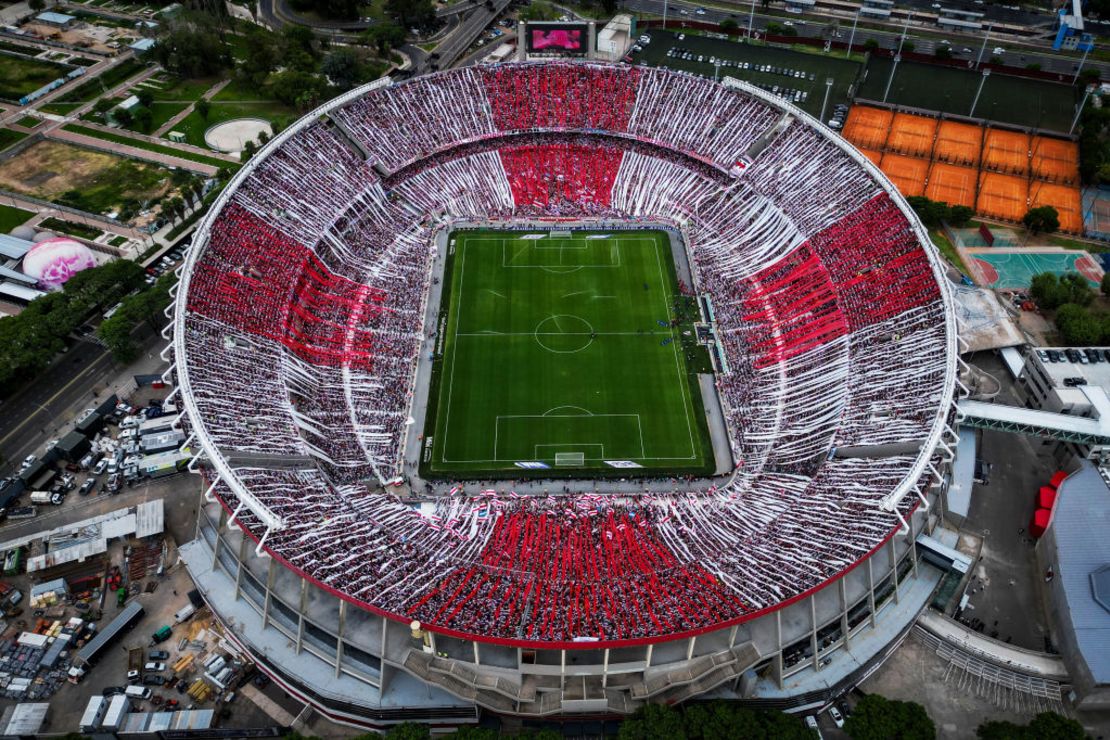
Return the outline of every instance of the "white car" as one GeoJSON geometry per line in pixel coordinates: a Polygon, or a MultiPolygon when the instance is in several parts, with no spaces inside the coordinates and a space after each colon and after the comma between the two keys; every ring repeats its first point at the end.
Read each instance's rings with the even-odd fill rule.
{"type": "Polygon", "coordinates": [[[707,12],[705,8],[698,7],[695,11],[696,15],[702,16],[707,14],[707,12]]]}
{"type": "Polygon", "coordinates": [[[831,717],[838,728],[843,728],[844,724],[844,719],[838,709],[834,706],[829,706],[828,712],[831,717]]]}
{"type": "Polygon", "coordinates": [[[1004,48],[1000,47],[995,47],[993,50],[993,54],[997,55],[1001,55],[1005,53],[1006,51],[1004,48]]]}
{"type": "Polygon", "coordinates": [[[20,468],[21,472],[29,468],[34,465],[37,460],[37,456],[33,454],[27,456],[21,464],[20,468]]]}

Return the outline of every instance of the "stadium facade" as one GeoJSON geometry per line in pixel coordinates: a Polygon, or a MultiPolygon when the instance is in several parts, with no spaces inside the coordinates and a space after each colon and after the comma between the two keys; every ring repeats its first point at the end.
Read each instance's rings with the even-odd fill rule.
{"type": "Polygon", "coordinates": [[[285,131],[235,177],[198,230],[179,284],[173,326],[173,369],[186,410],[183,423],[203,452],[193,465],[205,480],[196,539],[180,550],[193,578],[228,632],[284,688],[336,721],[374,728],[414,718],[451,725],[475,720],[479,709],[530,718],[622,715],[647,702],[722,695],[787,708],[817,706],[863,679],[900,641],[944,574],[919,559],[916,539],[930,527],[930,509],[954,444],[957,332],[944,270],[927,236],[898,192],[865,158],[795,107],[734,79],[720,84],[665,70],[558,61],[455,70],[401,82],[380,81],[330,102],[285,131]],[[524,483],[463,481],[432,491],[414,483],[418,450],[421,359],[436,353],[436,259],[450,230],[480,223],[571,229],[603,220],[664,224],[682,236],[704,314],[733,469],[706,481],[645,482],[639,492],[580,481],[552,493],[524,483]]]}

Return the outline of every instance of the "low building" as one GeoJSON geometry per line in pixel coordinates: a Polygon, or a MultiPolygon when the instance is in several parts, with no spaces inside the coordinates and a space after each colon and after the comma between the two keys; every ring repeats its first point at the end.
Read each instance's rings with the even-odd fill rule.
{"type": "Polygon", "coordinates": [[[1058,28],[1052,44],[1053,50],[1072,50],[1089,51],[1094,48],[1094,36],[1085,30],[1085,24],[1082,12],[1082,0],[1072,0],[1070,7],[1066,5],[1058,10],[1058,28]]]}
{"type": "Polygon", "coordinates": [[[599,58],[611,61],[617,61],[626,54],[631,45],[634,34],[635,20],[629,14],[618,14],[602,29],[597,38],[597,54],[599,58]]]}
{"type": "Polygon", "coordinates": [[[38,14],[34,19],[36,23],[68,30],[78,20],[75,16],[49,11],[38,14]]]}

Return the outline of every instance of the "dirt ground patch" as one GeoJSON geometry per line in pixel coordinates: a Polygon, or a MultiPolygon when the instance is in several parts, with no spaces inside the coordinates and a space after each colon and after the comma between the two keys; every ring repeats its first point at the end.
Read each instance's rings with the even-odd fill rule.
{"type": "Polygon", "coordinates": [[[103,213],[118,207],[127,200],[148,201],[164,196],[170,188],[170,173],[161,167],[54,141],[40,141],[13,158],[0,164],[0,188],[52,201],[68,202],[76,198],[81,202],[68,204],[96,213],[103,213]]]}

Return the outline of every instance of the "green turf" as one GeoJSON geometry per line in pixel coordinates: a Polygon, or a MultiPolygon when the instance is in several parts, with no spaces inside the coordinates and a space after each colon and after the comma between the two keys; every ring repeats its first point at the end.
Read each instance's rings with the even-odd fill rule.
{"type": "Polygon", "coordinates": [[[677,289],[668,236],[659,231],[621,231],[594,235],[576,231],[572,236],[531,240],[516,232],[462,231],[453,233],[447,271],[449,281],[443,303],[446,321],[435,366],[425,435],[424,474],[431,476],[526,476],[515,462],[541,462],[553,467],[538,475],[611,472],[625,476],[631,471],[611,468],[603,461],[630,460],[643,467],[633,473],[712,473],[713,458],[696,378],[690,374],[681,338],[691,325],[672,326],[677,289]],[[582,463],[557,466],[555,453],[581,453],[582,463]]]}
{"type": "Polygon", "coordinates": [[[0,233],[6,234],[12,229],[23,224],[35,215],[31,212],[11,206],[0,204],[0,233]]]}
{"type": "Polygon", "coordinates": [[[1061,131],[1069,129],[1077,99],[1076,87],[1065,84],[1015,77],[1002,74],[992,74],[983,82],[980,72],[905,61],[899,64],[892,81],[890,80],[891,60],[872,57],[867,68],[867,78],[858,91],[859,98],[882,101],[889,81],[890,87],[886,102],[967,116],[982,81],[982,92],[975,108],[974,117],[1026,126],[1061,131]]]}
{"type": "Polygon", "coordinates": [[[0,97],[13,102],[28,94],[65,75],[72,67],[51,62],[6,53],[0,55],[0,97]]]}
{"type": "Polygon", "coordinates": [[[27,134],[9,129],[4,129],[0,128],[0,150],[6,149],[25,138],[27,134]]]}

